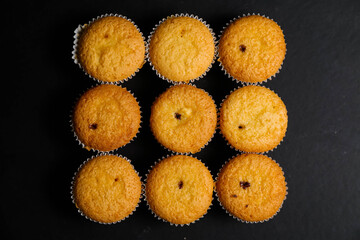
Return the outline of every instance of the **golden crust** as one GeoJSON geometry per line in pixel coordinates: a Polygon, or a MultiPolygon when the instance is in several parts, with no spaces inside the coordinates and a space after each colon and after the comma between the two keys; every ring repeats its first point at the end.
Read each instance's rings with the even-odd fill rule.
{"type": "Polygon", "coordinates": [[[141,194],[141,183],[140,178],[135,171],[130,163],[123,158],[112,155],[103,155],[88,161],[80,170],[77,174],[74,183],[73,193],[76,206],[87,216],[92,219],[99,222],[108,223],[119,221],[131,214],[135,209],[139,201],[141,194]]]}
{"type": "Polygon", "coordinates": [[[212,177],[209,171],[202,162],[192,157],[184,155],[175,155],[162,160],[151,170],[147,178],[146,189],[146,198],[149,205],[153,212],[160,217],[169,222],[175,224],[188,224],[202,217],[207,211],[211,204],[214,185],[212,177]]]}
{"type": "Polygon", "coordinates": [[[280,68],[285,57],[286,47],[284,36],[282,30],[274,21],[262,16],[254,15],[240,18],[232,23],[226,28],[219,41],[219,60],[224,68],[231,76],[240,81],[255,83],[265,81],[276,73],[280,68]]]}
{"type": "Polygon", "coordinates": [[[156,30],[151,39],[149,49],[149,54],[151,62],[155,69],[164,77],[173,81],[180,82],[188,82],[199,77],[204,74],[213,61],[215,50],[215,46],[212,34],[206,26],[199,20],[189,17],[171,17],[162,23],[156,30]]]}
{"type": "Polygon", "coordinates": [[[267,220],[277,213],[281,207],[286,195],[287,191],[285,179],[282,170],[275,161],[264,155],[252,154],[243,154],[232,159],[221,169],[216,184],[216,191],[221,203],[226,210],[236,217],[245,221],[253,222],[267,220]]]}
{"type": "Polygon", "coordinates": [[[217,120],[216,105],[210,96],[203,90],[187,84],[172,86],[166,91],[160,95],[152,105],[150,120],[150,126],[155,137],[163,146],[173,151],[185,153],[186,152],[190,152],[194,153],[200,151],[203,146],[211,139],[215,131],[217,120]]]}
{"type": "Polygon", "coordinates": [[[101,18],[86,26],[80,36],[77,51],[77,57],[84,70],[96,79],[107,82],[116,82],[128,78],[138,69],[142,67],[145,57],[145,44],[141,34],[132,22],[121,17],[110,16],[101,18]]]}
{"type": "Polygon", "coordinates": [[[231,146],[239,150],[246,152],[265,152],[275,148],[281,141],[285,135],[287,127],[288,120],[286,107],[281,99],[272,91],[264,87],[256,86],[248,86],[238,89],[229,95],[223,103],[220,112],[220,128],[221,132],[231,146]]]}
{"type": "Polygon", "coordinates": [[[110,151],[118,148],[130,142],[136,135],[140,126],[140,108],[136,100],[131,93],[124,88],[118,86],[107,84],[100,85],[89,90],[81,96],[74,109],[73,120],[74,129],[80,141],[84,144],[87,149],[96,149],[102,151],[110,151]]]}

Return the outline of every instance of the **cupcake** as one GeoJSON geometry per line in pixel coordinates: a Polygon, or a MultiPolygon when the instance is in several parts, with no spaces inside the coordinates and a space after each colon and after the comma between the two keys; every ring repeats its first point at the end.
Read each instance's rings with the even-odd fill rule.
{"type": "Polygon", "coordinates": [[[164,159],[155,165],[151,170],[147,177],[145,192],[147,203],[154,214],[160,218],[172,224],[180,225],[189,224],[202,217],[207,211],[211,204],[214,185],[212,177],[209,171],[202,162],[195,158],[184,155],[175,155],[164,159]]]}
{"type": "Polygon", "coordinates": [[[258,86],[249,85],[245,87],[237,89],[226,98],[222,104],[220,112],[220,131],[231,146],[238,150],[246,152],[266,152],[273,149],[279,145],[286,133],[288,120],[286,107],[281,99],[274,92],[267,88],[258,86]]]}
{"type": "Polygon", "coordinates": [[[272,20],[262,16],[256,15],[251,15],[236,19],[223,32],[220,39],[218,47],[219,61],[223,69],[235,80],[248,83],[257,83],[265,81],[275,75],[280,69],[284,60],[286,51],[286,45],[283,32],[277,23],[272,20]]]}
{"type": "Polygon", "coordinates": [[[215,43],[212,31],[202,20],[192,15],[175,15],[163,20],[160,24],[150,36],[149,39],[149,49],[148,56],[150,63],[159,76],[174,83],[183,82],[187,83],[203,76],[209,69],[214,59],[215,49],[215,43]]]}
{"type": "Polygon", "coordinates": [[[151,109],[150,126],[154,136],[164,147],[175,152],[185,153],[189,152],[194,153],[199,152],[210,140],[214,134],[217,122],[217,115],[216,106],[212,98],[203,90],[191,85],[183,84],[179,84],[171,87],[159,96],[153,104],[151,109]]]}
{"type": "Polygon", "coordinates": [[[284,175],[280,166],[274,161],[265,155],[251,154],[244,154],[235,157],[228,162],[221,170],[216,181],[216,191],[218,199],[227,212],[239,220],[252,223],[255,222],[262,222],[270,219],[279,212],[286,197],[287,193],[287,189],[284,175]]]}
{"type": "Polygon", "coordinates": [[[78,101],[75,106],[72,118],[73,129],[77,138],[83,145],[83,147],[89,150],[108,151],[114,150],[127,144],[135,137],[139,129],[141,120],[140,107],[133,95],[128,91],[126,89],[119,86],[109,84],[105,84],[94,87],[83,94],[78,101]]]}
{"type": "Polygon", "coordinates": [[[119,156],[111,155],[100,155],[89,160],[80,167],[74,178],[72,189],[72,195],[73,201],[81,214],[94,221],[101,223],[113,223],[121,221],[133,213],[139,202],[142,190],[142,185],[139,176],[127,159],[119,156]]]}
{"type": "Polygon", "coordinates": [[[82,68],[91,76],[99,81],[108,82],[117,82],[125,80],[132,77],[144,63],[145,55],[145,43],[142,35],[135,24],[124,17],[115,15],[107,15],[79,28],[80,33],[76,36],[75,57],[74,55],[75,62],[79,63],[82,68]]]}

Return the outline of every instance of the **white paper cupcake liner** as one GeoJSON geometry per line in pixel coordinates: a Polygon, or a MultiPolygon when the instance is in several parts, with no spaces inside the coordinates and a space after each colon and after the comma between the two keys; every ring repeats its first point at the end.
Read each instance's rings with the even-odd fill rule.
{"type": "MultiPolygon", "coordinates": [[[[75,107],[81,96],[89,90],[98,86],[107,84],[110,85],[112,84],[110,83],[106,83],[102,84],[97,84],[92,86],[81,93],[76,99],[71,109],[70,115],[69,116],[70,120],[69,121],[71,129],[72,132],[75,138],[75,139],[78,143],[83,149],[86,149],[86,145],[81,141],[76,133],[73,121],[73,114],[75,107]]],[[[134,141],[137,137],[140,132],[140,130],[142,127],[142,115],[141,106],[138,100],[130,90],[124,87],[122,88],[124,88],[134,97],[139,106],[140,110],[140,122],[138,130],[136,134],[129,142],[118,148],[108,151],[102,151],[97,149],[91,148],[87,151],[92,151],[99,154],[100,153],[112,153],[119,149],[123,148],[124,147],[134,141]]]]}
{"type": "MultiPolygon", "coordinates": [[[[258,221],[247,221],[242,219],[235,216],[226,209],[222,204],[220,200],[215,187],[215,194],[218,202],[219,204],[226,213],[231,217],[243,223],[248,223],[252,224],[259,223],[263,223],[268,221],[274,218],[280,211],[281,210],[284,203],[287,198],[288,192],[288,188],[287,183],[285,180],[286,192],[285,196],[281,205],[275,214],[271,216],[271,217],[264,220],[258,221]]],[[[228,159],[221,167],[216,176],[215,182],[215,186],[218,180],[219,175],[223,168],[229,161],[238,156],[243,154],[238,154],[228,159]]],[[[284,172],[281,166],[274,160],[270,157],[264,154],[255,153],[255,154],[262,155],[268,157],[278,165],[282,171],[283,175],[285,176],[284,172]]]]}
{"type": "MultiPolygon", "coordinates": [[[[178,84],[173,84],[176,85],[189,85],[195,87],[204,91],[213,101],[215,105],[217,118],[217,121],[214,132],[213,133],[209,140],[196,152],[197,153],[201,152],[213,139],[215,135],[218,128],[219,120],[219,109],[213,98],[208,92],[201,88],[199,88],[193,84],[191,83],[180,83],[178,84]]],[[[177,154],[188,155],[195,154],[196,153],[189,152],[177,152],[166,147],[162,144],[159,141],[154,134],[152,129],[151,126],[150,121],[149,123],[149,127],[153,136],[158,143],[166,150],[171,152],[173,154],[177,154]]],[[[153,104],[154,104],[160,95],[161,95],[168,90],[171,86],[169,87],[157,97],[155,99],[153,102],[153,104]]]]}
{"type": "Polygon", "coordinates": [[[80,25],[75,29],[73,38],[74,38],[73,44],[72,57],[74,63],[78,65],[83,72],[92,79],[96,81],[101,84],[111,84],[118,85],[123,83],[128,80],[133,78],[146,62],[146,40],[143,34],[135,23],[135,22],[123,15],[110,13],[111,14],[105,14],[98,16],[90,21],[86,24],[80,25]],[[87,72],[86,71],[82,66],[78,60],[77,54],[78,42],[80,36],[82,31],[86,28],[85,27],[91,24],[95,21],[101,18],[105,17],[109,17],[110,16],[120,17],[125,19],[132,23],[140,33],[144,42],[145,46],[145,52],[144,61],[143,65],[138,68],[135,72],[128,77],[114,82],[109,82],[100,80],[94,77],[87,72]]]}
{"type": "Polygon", "coordinates": [[[141,181],[141,177],[140,175],[135,169],[131,162],[128,158],[121,155],[115,154],[104,153],[100,153],[98,154],[93,156],[84,161],[78,168],[74,174],[72,178],[70,189],[71,199],[73,204],[76,206],[75,198],[73,190],[74,190],[74,186],[77,174],[87,162],[91,160],[100,156],[109,155],[113,155],[124,159],[130,163],[136,173],[140,178],[142,189],[141,187],[141,192],[138,203],[134,209],[129,215],[122,219],[118,221],[112,222],[110,223],[97,221],[91,218],[81,211],[81,209],[77,207],[76,208],[79,214],[89,220],[100,224],[109,225],[118,223],[123,221],[130,217],[137,209],[144,195],[145,186],[143,182],[141,181]]]}
{"type": "Polygon", "coordinates": [[[152,165],[150,167],[147,174],[146,173],[145,178],[143,196],[145,201],[148,208],[151,212],[155,218],[166,223],[168,223],[172,226],[180,227],[187,226],[188,226],[195,223],[204,217],[209,211],[213,205],[213,202],[214,198],[212,193],[212,198],[211,203],[206,213],[199,218],[190,223],[184,224],[175,224],[168,221],[164,219],[159,216],[153,211],[148,203],[146,196],[146,185],[148,176],[152,169],[159,163],[163,160],[170,157],[178,155],[183,155],[192,157],[202,162],[206,168],[207,168],[210,173],[213,180],[214,181],[213,175],[212,175],[210,170],[208,168],[202,161],[195,157],[189,154],[185,154],[177,153],[175,154],[167,155],[159,159],[152,165]]]}
{"type": "MultiPolygon", "coordinates": [[[[276,73],[268,78],[260,82],[257,82],[255,83],[243,81],[235,78],[228,72],[222,64],[221,61],[218,61],[222,71],[224,71],[224,74],[228,77],[234,81],[243,85],[243,86],[252,85],[260,85],[267,82],[267,81],[272,79],[276,77],[276,76],[280,71],[281,70],[286,57],[287,49],[287,47],[286,46],[285,54],[283,61],[280,67],[276,73]]],[[[218,50],[221,37],[228,26],[235,21],[243,17],[254,15],[256,15],[264,17],[269,19],[277,23],[277,22],[265,15],[262,15],[258,13],[247,13],[249,14],[244,14],[241,16],[236,17],[231,20],[223,27],[223,29],[218,36],[219,38],[218,44],[216,50],[217,48],[218,50]]],[[[284,31],[281,28],[282,32],[284,31]]],[[[285,34],[284,37],[285,39],[285,34]]],[[[286,45],[286,41],[285,44],[286,45]]]]}
{"type": "Polygon", "coordinates": [[[157,23],[148,37],[146,47],[146,58],[152,69],[153,70],[155,71],[157,76],[162,79],[167,81],[168,83],[176,85],[183,84],[188,84],[198,80],[204,77],[211,68],[212,66],[215,62],[217,58],[217,50],[218,42],[217,42],[215,34],[212,28],[210,28],[210,25],[206,23],[207,22],[195,15],[186,13],[183,13],[179,14],[171,15],[167,17],[160,20],[158,24],[157,23]],[[149,52],[149,48],[152,37],[158,27],[164,22],[170,18],[174,18],[172,17],[188,17],[193,18],[200,21],[201,22],[207,27],[211,34],[213,38],[214,44],[214,55],[213,59],[211,63],[203,74],[196,78],[192,79],[188,82],[180,81],[182,82],[174,81],[172,80],[167,78],[158,72],[158,71],[152,64],[149,52]]]}
{"type": "MultiPolygon", "coordinates": [[[[236,88],[233,89],[229,94],[225,96],[220,104],[218,121],[219,125],[218,128],[221,134],[221,135],[226,142],[226,143],[230,148],[235,150],[241,153],[245,153],[250,154],[252,153],[257,154],[266,154],[273,151],[279,147],[281,145],[285,138],[286,137],[287,129],[283,137],[277,146],[267,151],[261,152],[248,152],[240,150],[231,145],[221,130],[220,125],[220,115],[223,103],[233,92],[243,87],[247,86],[249,85],[244,85],[246,86],[240,86],[236,88]]],[[[255,85],[258,86],[263,87],[268,89],[278,96],[281,100],[282,100],[280,96],[272,90],[271,89],[264,86],[259,85],[255,85]]]]}

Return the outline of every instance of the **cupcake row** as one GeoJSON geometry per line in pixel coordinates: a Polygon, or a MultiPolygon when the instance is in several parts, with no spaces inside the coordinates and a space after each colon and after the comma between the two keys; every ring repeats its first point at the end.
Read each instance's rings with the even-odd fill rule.
{"type": "Polygon", "coordinates": [[[234,19],[226,25],[220,35],[220,40],[217,42],[214,32],[204,20],[194,15],[182,14],[173,15],[163,19],[154,27],[146,42],[144,36],[134,22],[124,16],[110,14],[100,16],[87,24],[81,25],[75,30],[73,53],[74,62],[91,77],[101,83],[121,83],[133,77],[147,60],[159,77],[173,84],[188,83],[203,77],[209,70],[217,57],[221,67],[228,76],[234,80],[246,84],[256,84],[266,81],[276,75],[282,67],[286,52],[286,45],[284,35],[279,25],[274,21],[264,16],[256,15],[246,15],[234,19]]]}
{"type": "Polygon", "coordinates": [[[127,158],[122,156],[107,154],[100,154],[86,161],[80,166],[73,179],[71,190],[71,197],[80,214],[93,221],[105,224],[110,224],[122,221],[131,215],[139,204],[143,195],[149,208],[155,217],[171,224],[180,225],[188,225],[200,219],[206,214],[212,203],[214,190],[220,204],[229,215],[240,221],[248,223],[254,223],[266,221],[274,217],[280,210],[287,194],[287,186],[282,169],[275,161],[265,155],[257,154],[244,154],[235,156],[222,167],[214,181],[209,169],[199,160],[191,156],[183,155],[176,155],[168,156],[158,161],[150,170],[146,177],[145,184],[141,183],[141,178],[127,158]]]}
{"type": "MultiPolygon", "coordinates": [[[[214,135],[218,127],[223,136],[231,147],[242,152],[264,153],[274,149],[280,144],[286,133],[288,120],[287,111],[285,105],[279,96],[271,90],[265,87],[251,85],[238,88],[225,97],[218,112],[215,102],[207,92],[190,84],[178,84],[170,87],[154,101],[151,108],[150,127],[155,139],[165,148],[175,153],[189,154],[198,152],[207,145],[214,135]]],[[[101,84],[86,91],[79,99],[75,105],[71,120],[72,129],[77,140],[86,149],[101,152],[113,151],[127,144],[134,139],[139,131],[141,120],[141,112],[139,104],[131,92],[120,86],[109,84],[101,84]]]]}

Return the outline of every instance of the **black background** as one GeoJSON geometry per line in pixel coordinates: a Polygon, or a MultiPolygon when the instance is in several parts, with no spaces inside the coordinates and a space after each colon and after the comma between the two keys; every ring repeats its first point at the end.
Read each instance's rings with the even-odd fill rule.
{"type": "MultiPolygon", "coordinates": [[[[359,178],[360,162],[360,110],[360,1],[282,1],[157,1],[45,1],[41,4],[14,1],[2,6],[2,43],[3,55],[1,96],[2,100],[1,117],[1,235],[8,239],[233,239],[360,239],[360,182],[359,178]],[[95,82],[83,73],[71,58],[74,31],[77,26],[105,13],[116,13],[124,15],[135,21],[146,37],[151,31],[153,26],[166,16],[177,13],[194,13],[208,22],[217,35],[227,22],[239,15],[250,13],[261,13],[274,19],[284,29],[287,45],[287,55],[282,69],[276,78],[264,84],[280,95],[287,106],[289,118],[288,131],[283,143],[270,154],[283,168],[289,189],[289,194],[280,213],[267,223],[247,224],[239,222],[227,215],[214,198],[212,207],[204,218],[192,225],[183,227],[175,227],[154,218],[143,200],[135,213],[125,221],[114,225],[101,225],[90,221],[79,215],[70,198],[70,184],[73,174],[79,165],[94,153],[81,148],[74,139],[69,124],[69,115],[75,99],[95,82]]],[[[156,76],[146,63],[138,74],[123,85],[132,91],[139,100],[143,113],[143,122],[141,131],[135,141],[116,152],[128,157],[143,177],[153,162],[169,153],[154,140],[149,128],[150,107],[154,99],[170,85],[156,76]]],[[[206,77],[194,83],[210,93],[218,105],[225,96],[238,85],[225,76],[216,62],[206,77]]],[[[206,163],[214,176],[225,161],[237,153],[225,144],[219,132],[204,150],[194,155],[206,163]]]]}

